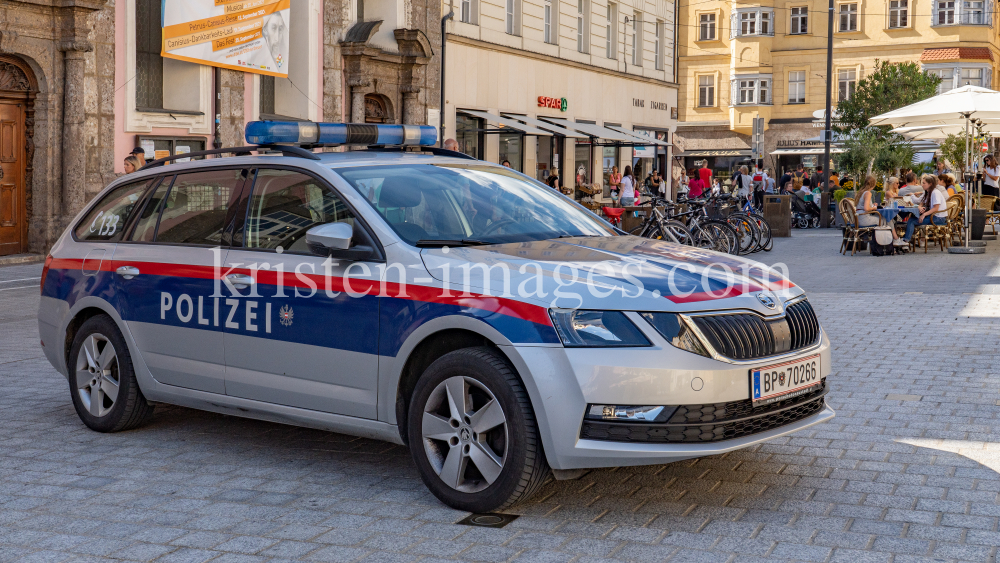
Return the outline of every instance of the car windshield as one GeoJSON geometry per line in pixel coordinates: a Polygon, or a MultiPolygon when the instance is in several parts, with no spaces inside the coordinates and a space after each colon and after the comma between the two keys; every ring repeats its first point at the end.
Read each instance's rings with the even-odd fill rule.
{"type": "Polygon", "coordinates": [[[616,233],[598,218],[551,189],[535,183],[512,171],[496,167],[479,165],[451,165],[410,164],[340,168],[334,169],[362,195],[403,240],[418,246],[432,246],[437,241],[451,241],[455,244],[476,244],[533,241],[568,236],[612,236],[616,233]]]}

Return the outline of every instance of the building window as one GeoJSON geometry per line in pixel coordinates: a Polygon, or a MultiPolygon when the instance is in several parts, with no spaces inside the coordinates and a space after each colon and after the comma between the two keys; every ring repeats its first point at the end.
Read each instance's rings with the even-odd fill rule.
{"type": "Polygon", "coordinates": [[[854,3],[848,4],[841,4],[839,14],[839,32],[849,32],[858,31],[858,4],[854,3]]]}
{"type": "Polygon", "coordinates": [[[577,50],[581,53],[588,53],[589,49],[590,5],[588,0],[578,0],[577,25],[577,50]]]}
{"type": "Polygon", "coordinates": [[[939,68],[937,69],[926,70],[929,75],[937,76],[942,79],[937,88],[937,95],[952,90],[954,87],[954,68],[939,68]]]}
{"type": "Polygon", "coordinates": [[[364,21],[364,0],[356,0],[356,11],[357,21],[362,22],[364,21]]]}
{"type": "Polygon", "coordinates": [[[616,41],[617,19],[617,5],[609,2],[607,9],[606,40],[606,50],[607,58],[612,59],[617,59],[616,41]]]}
{"type": "Polygon", "coordinates": [[[642,31],[643,27],[639,13],[633,13],[632,24],[632,30],[633,34],[632,39],[632,64],[635,66],[641,66],[643,57],[643,44],[642,31]]]}
{"type": "Polygon", "coordinates": [[[790,71],[788,77],[788,104],[800,104],[805,103],[805,89],[806,71],[790,71]]]}
{"type": "Polygon", "coordinates": [[[972,85],[973,86],[984,87],[984,73],[982,68],[965,68],[961,70],[960,86],[972,85]]]}
{"type": "Polygon", "coordinates": [[[461,0],[461,9],[460,20],[464,23],[474,23],[474,0],[461,0]]]}
{"type": "Polygon", "coordinates": [[[908,0],[891,0],[889,4],[889,15],[888,28],[904,28],[908,26],[908,0]]]}
{"type": "Polygon", "coordinates": [[[968,25],[983,25],[987,23],[985,15],[985,2],[982,0],[966,0],[962,2],[960,18],[961,23],[968,25]]]}
{"type": "Polygon", "coordinates": [[[136,0],[136,106],[140,111],[146,109],[163,109],[163,59],[160,54],[162,40],[161,19],[161,8],[159,0],[136,0]]]}
{"type": "Polygon", "coordinates": [[[938,25],[951,25],[956,23],[955,17],[956,13],[955,4],[955,0],[938,0],[936,3],[936,16],[932,20],[938,25]]]}
{"type": "Polygon", "coordinates": [[[716,14],[701,14],[699,26],[700,27],[699,36],[699,40],[704,41],[711,41],[716,39],[716,14]]]}
{"type": "Polygon", "coordinates": [[[263,119],[267,116],[273,116],[275,113],[275,76],[260,75],[259,108],[260,118],[263,119]]]}
{"type": "Polygon", "coordinates": [[[773,10],[751,9],[753,10],[743,10],[733,15],[739,20],[734,23],[731,35],[737,36],[773,35],[773,10]]]}
{"type": "Polygon", "coordinates": [[[758,75],[754,76],[735,77],[732,82],[733,90],[732,94],[735,101],[734,105],[770,105],[772,102],[770,94],[770,88],[771,84],[770,75],[758,75]]]}
{"type": "Polygon", "coordinates": [[[478,159],[484,159],[485,139],[484,128],[485,124],[482,119],[471,117],[461,113],[456,114],[456,121],[455,138],[458,143],[460,152],[478,159]]]}
{"type": "Polygon", "coordinates": [[[714,107],[715,103],[715,90],[714,77],[709,75],[704,75],[699,77],[699,107],[714,107]]]}
{"type": "Polygon", "coordinates": [[[857,78],[856,73],[856,69],[841,69],[838,73],[838,101],[842,102],[853,97],[856,87],[857,78]]]}
{"type": "Polygon", "coordinates": [[[655,25],[654,44],[654,68],[657,70],[663,70],[663,37],[664,23],[661,21],[656,21],[655,25]]]}
{"type": "Polygon", "coordinates": [[[793,7],[790,9],[791,17],[791,34],[804,34],[808,33],[808,7],[793,7]]]}
{"type": "Polygon", "coordinates": [[[520,0],[506,0],[506,5],[505,30],[507,34],[514,35],[520,35],[520,0]]]}
{"type": "Polygon", "coordinates": [[[547,43],[555,43],[553,32],[553,21],[554,17],[553,2],[552,0],[545,0],[544,5],[544,14],[543,29],[544,41],[547,43]]]}

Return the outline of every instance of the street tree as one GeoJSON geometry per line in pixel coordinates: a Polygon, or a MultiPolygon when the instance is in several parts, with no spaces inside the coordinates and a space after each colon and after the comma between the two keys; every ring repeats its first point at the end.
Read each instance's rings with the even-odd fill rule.
{"type": "Polygon", "coordinates": [[[876,60],[874,72],[859,81],[850,98],[839,102],[837,109],[837,123],[835,130],[845,138],[846,152],[841,157],[842,166],[858,177],[873,171],[888,173],[898,168],[911,166],[915,155],[913,147],[905,137],[891,131],[888,126],[872,126],[869,121],[872,117],[900,108],[933,96],[941,79],[920,70],[919,66],[914,62],[894,63],[876,60]]]}
{"type": "Polygon", "coordinates": [[[966,157],[967,137],[964,132],[959,134],[950,134],[940,145],[940,150],[942,155],[956,170],[958,178],[962,178],[965,170],[966,162],[966,157]]]}

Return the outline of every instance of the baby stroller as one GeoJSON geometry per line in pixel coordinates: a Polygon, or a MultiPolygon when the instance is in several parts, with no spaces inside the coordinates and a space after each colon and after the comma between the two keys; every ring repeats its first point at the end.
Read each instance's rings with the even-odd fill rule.
{"type": "Polygon", "coordinates": [[[792,225],[800,229],[813,228],[818,228],[820,225],[820,218],[821,212],[818,206],[813,202],[806,201],[801,194],[793,193],[791,198],[792,218],[792,225]]]}

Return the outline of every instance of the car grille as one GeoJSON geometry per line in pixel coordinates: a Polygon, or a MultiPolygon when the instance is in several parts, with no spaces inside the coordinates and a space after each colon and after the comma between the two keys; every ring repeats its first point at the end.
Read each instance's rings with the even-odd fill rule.
{"type": "Polygon", "coordinates": [[[580,438],[603,441],[663,443],[696,443],[715,442],[748,436],[783,426],[804,419],[821,411],[825,403],[824,395],[828,392],[824,379],[820,387],[812,392],[782,401],[754,408],[750,399],[726,403],[680,406],[666,423],[652,424],[621,422],[609,422],[584,420],[580,438]]]}
{"type": "Polygon", "coordinates": [[[766,320],[759,315],[748,313],[698,316],[693,318],[694,323],[716,351],[723,356],[737,360],[749,360],[797,350],[814,344],[819,336],[819,324],[813,309],[807,300],[803,300],[786,307],[784,319],[766,320]]]}

